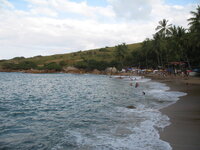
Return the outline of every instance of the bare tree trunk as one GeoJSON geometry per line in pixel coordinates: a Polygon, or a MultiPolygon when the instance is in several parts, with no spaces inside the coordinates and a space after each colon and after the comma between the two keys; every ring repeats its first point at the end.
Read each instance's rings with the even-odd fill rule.
{"type": "Polygon", "coordinates": [[[160,64],[159,53],[157,51],[157,61],[158,65],[156,66],[160,66],[160,64]]]}
{"type": "Polygon", "coordinates": [[[147,54],[146,57],[146,68],[148,68],[147,61],[147,54]]]}
{"type": "Polygon", "coordinates": [[[167,67],[169,68],[169,61],[168,54],[166,54],[167,67]]]}
{"type": "Polygon", "coordinates": [[[161,65],[163,69],[163,60],[162,55],[161,53],[160,57],[161,65]]]}

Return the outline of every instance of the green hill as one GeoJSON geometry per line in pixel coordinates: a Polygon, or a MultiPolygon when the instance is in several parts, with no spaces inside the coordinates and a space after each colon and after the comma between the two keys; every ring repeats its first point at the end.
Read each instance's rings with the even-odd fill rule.
{"type": "MultiPolygon", "coordinates": [[[[6,68],[3,66],[12,66],[12,64],[17,64],[24,65],[23,62],[29,62],[29,65],[31,65],[30,62],[35,64],[39,67],[42,67],[46,65],[47,64],[55,63],[60,65],[63,66],[76,66],[76,64],[80,62],[93,60],[97,62],[105,62],[109,63],[115,60],[115,56],[114,51],[115,53],[115,47],[105,47],[103,48],[95,49],[83,51],[80,51],[71,53],[63,54],[59,54],[48,56],[36,56],[28,58],[20,57],[16,57],[12,59],[8,60],[0,60],[0,68],[6,68]]],[[[136,49],[140,47],[141,47],[141,43],[137,43],[135,44],[131,44],[127,45],[130,53],[136,49]]],[[[17,70],[19,69],[14,69],[17,70]]]]}

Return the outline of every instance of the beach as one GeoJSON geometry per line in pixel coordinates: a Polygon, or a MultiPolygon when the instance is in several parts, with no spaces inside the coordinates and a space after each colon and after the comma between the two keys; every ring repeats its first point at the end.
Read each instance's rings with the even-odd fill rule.
{"type": "Polygon", "coordinates": [[[165,108],[161,110],[162,113],[167,115],[170,119],[171,124],[165,128],[163,129],[165,130],[160,131],[160,136],[162,140],[169,142],[173,149],[174,150],[199,150],[200,148],[200,79],[198,78],[191,78],[187,80],[185,79],[167,79],[163,80],[157,79],[157,81],[165,83],[169,86],[170,86],[170,90],[175,91],[180,91],[185,92],[188,94],[185,96],[180,98],[176,103],[165,108]]]}

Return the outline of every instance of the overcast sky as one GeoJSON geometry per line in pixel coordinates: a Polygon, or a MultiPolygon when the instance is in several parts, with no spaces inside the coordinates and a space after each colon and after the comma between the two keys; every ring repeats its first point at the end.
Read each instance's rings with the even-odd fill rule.
{"type": "Polygon", "coordinates": [[[159,21],[165,18],[173,24],[182,26],[187,28],[187,19],[191,17],[189,12],[195,9],[200,0],[0,0],[0,59],[7,59],[20,56],[30,57],[38,55],[47,55],[65,53],[76,51],[116,45],[125,42],[126,44],[140,42],[147,38],[151,38],[159,21]]]}

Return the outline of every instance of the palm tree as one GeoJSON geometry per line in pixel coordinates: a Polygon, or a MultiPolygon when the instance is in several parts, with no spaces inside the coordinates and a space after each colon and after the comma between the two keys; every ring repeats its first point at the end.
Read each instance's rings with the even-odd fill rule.
{"type": "Polygon", "coordinates": [[[162,63],[162,55],[161,44],[162,34],[158,33],[156,33],[156,35],[155,33],[153,37],[154,39],[153,44],[153,48],[157,56],[157,65],[159,66],[163,66],[162,63]]]}
{"type": "Polygon", "coordinates": [[[169,28],[170,32],[170,36],[171,36],[175,37],[178,33],[177,34],[178,30],[177,32],[177,27],[174,25],[169,28]]]}
{"type": "Polygon", "coordinates": [[[156,28],[156,31],[159,31],[157,33],[161,34],[164,38],[170,34],[170,30],[169,29],[171,26],[171,24],[168,24],[168,20],[164,19],[160,21],[159,20],[159,24],[156,28]]]}
{"type": "Polygon", "coordinates": [[[193,17],[188,19],[190,27],[190,30],[193,32],[200,32],[200,6],[199,6],[196,8],[197,12],[192,11],[190,12],[193,16],[193,17]]]}
{"type": "Polygon", "coordinates": [[[144,57],[145,57],[145,65],[147,69],[148,67],[148,53],[150,49],[150,42],[151,44],[150,39],[147,38],[145,41],[143,41],[141,49],[142,52],[144,57]]]}
{"type": "Polygon", "coordinates": [[[170,46],[173,50],[172,54],[178,57],[176,59],[180,61],[184,61],[188,63],[189,68],[190,68],[190,64],[188,54],[189,49],[189,45],[188,40],[189,42],[188,36],[188,32],[187,34],[186,29],[180,26],[176,27],[177,26],[174,26],[170,28],[170,32],[171,38],[170,46]]]}
{"type": "Polygon", "coordinates": [[[175,27],[177,26],[173,26],[169,28],[170,33],[169,34],[170,36],[174,38],[174,37],[179,39],[179,38],[183,37],[186,33],[186,29],[181,26],[175,27]]]}
{"type": "Polygon", "coordinates": [[[193,43],[194,47],[197,47],[194,49],[199,49],[200,47],[200,39],[199,41],[200,37],[200,7],[199,5],[196,9],[196,12],[192,11],[190,12],[193,16],[193,17],[188,19],[190,27],[189,29],[190,29],[192,37],[192,41],[191,42],[193,43]]]}

